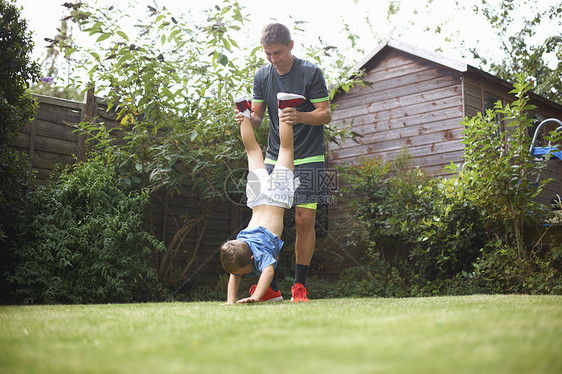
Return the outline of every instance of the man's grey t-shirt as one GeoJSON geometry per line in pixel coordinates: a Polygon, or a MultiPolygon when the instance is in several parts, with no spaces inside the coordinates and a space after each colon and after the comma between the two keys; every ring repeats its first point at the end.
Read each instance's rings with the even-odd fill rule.
{"type": "MultiPolygon", "coordinates": [[[[277,102],[277,93],[282,92],[303,95],[308,100],[295,109],[302,112],[310,112],[314,110],[314,102],[329,101],[329,95],[321,69],[309,62],[295,57],[291,70],[285,75],[279,75],[274,66],[269,64],[261,68],[254,76],[253,97],[253,102],[264,102],[267,107],[270,120],[270,129],[266,158],[276,160],[278,155],[280,143],[279,134],[279,122],[277,102]]],[[[294,160],[324,155],[324,127],[301,124],[297,124],[293,126],[294,138],[294,160]]]]}

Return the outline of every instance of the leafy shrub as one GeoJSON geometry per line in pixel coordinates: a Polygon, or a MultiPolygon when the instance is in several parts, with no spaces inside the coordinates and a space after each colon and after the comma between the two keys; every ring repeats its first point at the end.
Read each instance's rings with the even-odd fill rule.
{"type": "Polygon", "coordinates": [[[8,291],[8,284],[4,280],[4,274],[12,265],[12,259],[7,249],[15,234],[15,225],[21,212],[25,191],[28,187],[28,183],[34,179],[26,156],[11,147],[19,131],[26,125],[30,123],[36,111],[37,106],[34,100],[27,91],[28,87],[28,81],[36,79],[39,73],[38,65],[31,61],[30,57],[33,47],[32,39],[25,20],[20,18],[19,9],[12,1],[0,0],[0,48],[1,54],[0,63],[0,211],[0,299],[3,303],[8,291]]]}
{"type": "MultiPolygon", "coordinates": [[[[352,230],[350,237],[355,240],[359,237],[363,245],[367,247],[371,269],[368,278],[358,277],[367,283],[360,287],[366,292],[375,291],[379,294],[403,295],[409,288],[420,289],[419,285],[441,279],[446,279],[464,270],[470,270],[472,261],[476,259],[482,244],[482,226],[478,212],[466,199],[462,200],[455,191],[454,181],[446,179],[435,179],[427,177],[421,170],[410,168],[408,153],[404,152],[397,160],[389,163],[384,163],[376,159],[366,159],[356,168],[347,168],[343,176],[352,188],[353,193],[360,194],[353,206],[359,217],[359,226],[352,230]],[[391,293],[389,287],[395,289],[391,293]]],[[[350,270],[352,279],[358,275],[350,270]]]]}
{"type": "MultiPolygon", "coordinates": [[[[532,89],[531,84],[526,82],[524,76],[519,76],[512,92],[518,99],[504,106],[498,101],[493,110],[464,121],[466,151],[464,168],[458,173],[457,178],[468,199],[477,206],[486,228],[487,240],[478,259],[474,264],[474,271],[467,274],[464,278],[491,292],[528,293],[554,293],[562,283],[560,268],[555,262],[556,248],[555,242],[541,250],[541,239],[533,240],[528,233],[533,232],[544,233],[553,214],[550,207],[537,203],[535,199],[550,179],[537,182],[537,178],[545,164],[536,162],[529,151],[531,140],[529,135],[533,124],[527,113],[536,108],[529,104],[527,93],[532,89]],[[497,132],[503,127],[505,131],[497,132]]],[[[553,132],[544,138],[556,144],[560,142],[560,135],[553,132]]]]}
{"type": "Polygon", "coordinates": [[[149,264],[149,256],[152,250],[163,250],[163,244],[155,239],[145,228],[144,213],[149,200],[149,191],[128,193],[121,188],[112,163],[113,156],[101,154],[89,161],[66,167],[55,181],[46,186],[42,186],[28,195],[29,207],[27,224],[22,227],[21,239],[15,249],[18,262],[9,279],[16,285],[19,300],[30,303],[85,303],[141,301],[157,296],[158,288],[153,270],[149,264]]]}
{"type": "MultiPolygon", "coordinates": [[[[534,200],[548,180],[535,184],[536,177],[541,171],[541,166],[532,160],[528,130],[532,123],[525,113],[532,108],[526,95],[530,87],[521,76],[513,92],[518,99],[504,107],[499,103],[485,114],[464,121],[466,151],[465,164],[461,171],[452,166],[450,177],[428,178],[420,170],[409,168],[407,154],[388,164],[376,159],[364,159],[358,167],[342,169],[341,174],[350,185],[349,192],[357,197],[353,209],[358,215],[358,225],[350,231],[350,243],[366,246],[369,262],[362,267],[347,270],[340,278],[340,290],[362,296],[392,296],[438,294],[463,294],[477,292],[504,293],[560,293],[562,289],[561,264],[562,250],[557,242],[543,246],[541,240],[552,212],[534,200]],[[498,116],[505,121],[506,132],[499,132],[498,116]],[[539,233],[539,240],[533,240],[526,234],[532,230],[539,233]]],[[[546,137],[556,143],[561,140],[554,133],[546,137]]]]}

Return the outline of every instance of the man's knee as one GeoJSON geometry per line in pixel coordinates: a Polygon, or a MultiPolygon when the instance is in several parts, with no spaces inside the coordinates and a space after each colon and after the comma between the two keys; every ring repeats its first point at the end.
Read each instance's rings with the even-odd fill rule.
{"type": "Polygon", "coordinates": [[[313,231],[315,223],[316,211],[314,210],[303,208],[297,208],[295,212],[295,220],[296,228],[298,232],[306,232],[313,231]]]}

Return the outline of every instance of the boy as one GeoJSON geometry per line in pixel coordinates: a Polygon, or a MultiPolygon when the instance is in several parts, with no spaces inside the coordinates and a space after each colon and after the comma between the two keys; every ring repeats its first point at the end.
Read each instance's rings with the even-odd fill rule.
{"type": "MultiPolygon", "coordinates": [[[[241,275],[249,273],[255,268],[261,272],[257,285],[251,292],[251,296],[237,301],[241,303],[251,303],[260,301],[266,293],[276,292],[276,295],[268,295],[268,301],[281,301],[282,297],[279,291],[274,291],[269,287],[273,278],[279,252],[284,242],[280,239],[283,229],[283,222],[284,210],[289,208],[293,205],[294,191],[299,185],[298,179],[294,179],[293,132],[292,126],[281,121],[279,125],[280,145],[278,161],[273,172],[269,175],[266,169],[264,159],[261,148],[257,142],[250,119],[250,103],[244,98],[237,98],[235,102],[239,111],[245,116],[240,125],[241,136],[247,153],[249,174],[246,192],[248,200],[247,204],[252,210],[252,216],[247,228],[241,231],[235,240],[231,240],[224,243],[220,250],[220,255],[223,266],[230,274],[227,293],[227,304],[235,304],[241,275]]],[[[304,96],[282,93],[278,93],[278,106],[280,113],[284,108],[293,107],[302,104],[305,100],[304,96]]]]}

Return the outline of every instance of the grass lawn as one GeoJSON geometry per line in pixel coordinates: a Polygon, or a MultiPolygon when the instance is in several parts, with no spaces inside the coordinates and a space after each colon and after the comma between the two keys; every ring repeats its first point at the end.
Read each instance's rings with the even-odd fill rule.
{"type": "Polygon", "coordinates": [[[293,304],[287,301],[273,304],[240,305],[227,307],[217,302],[105,305],[42,306],[18,306],[0,307],[0,373],[353,373],[562,373],[562,296],[469,296],[401,299],[337,299],[313,300],[306,304],[293,304]]]}

